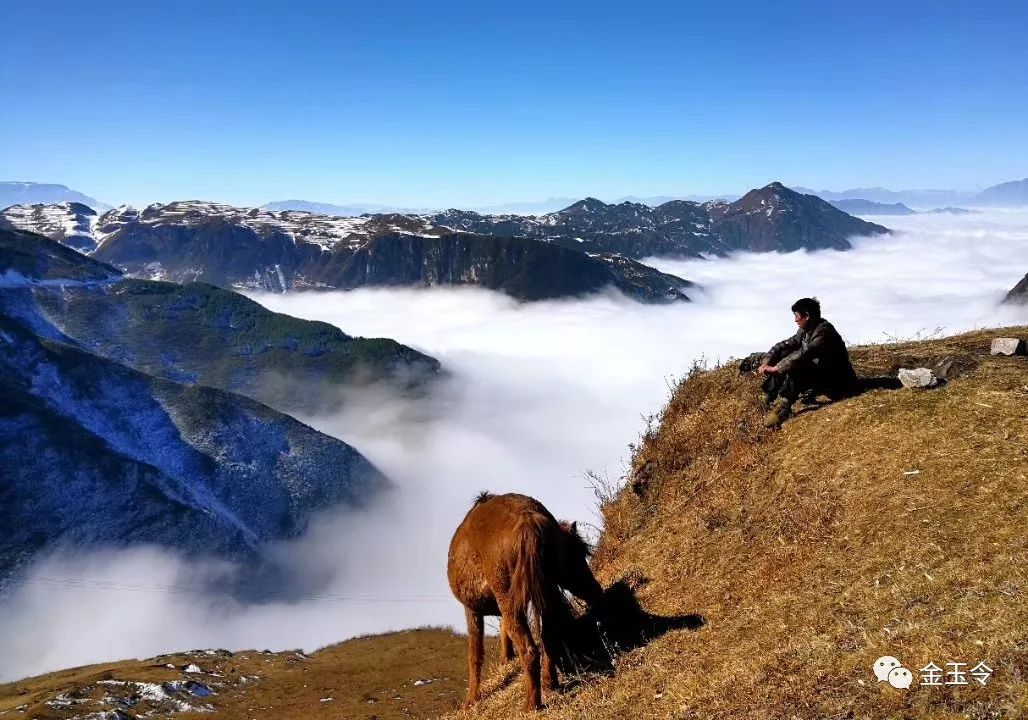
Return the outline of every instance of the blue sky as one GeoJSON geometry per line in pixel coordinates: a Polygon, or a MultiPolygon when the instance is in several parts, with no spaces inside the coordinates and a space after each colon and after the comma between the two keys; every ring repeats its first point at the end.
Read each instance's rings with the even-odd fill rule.
{"type": "Polygon", "coordinates": [[[711,2],[707,3],[449,2],[215,3],[59,2],[8,0],[4,4],[6,32],[0,47],[0,179],[60,182],[112,204],[204,198],[246,205],[279,199],[451,206],[563,197],[739,192],[775,179],[830,190],[865,185],[970,189],[1028,175],[1028,4],[1021,2],[711,2]]]}

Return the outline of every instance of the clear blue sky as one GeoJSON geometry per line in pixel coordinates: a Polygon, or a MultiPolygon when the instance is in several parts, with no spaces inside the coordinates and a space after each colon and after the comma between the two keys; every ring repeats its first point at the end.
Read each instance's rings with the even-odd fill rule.
{"type": "Polygon", "coordinates": [[[0,65],[0,179],[60,182],[112,204],[206,198],[247,205],[288,198],[341,202],[366,201],[415,205],[466,205],[545,198],[733,192],[777,180],[830,190],[861,185],[973,188],[1028,175],[1028,2],[778,2],[446,2],[137,2],[5,0],[0,65]]]}

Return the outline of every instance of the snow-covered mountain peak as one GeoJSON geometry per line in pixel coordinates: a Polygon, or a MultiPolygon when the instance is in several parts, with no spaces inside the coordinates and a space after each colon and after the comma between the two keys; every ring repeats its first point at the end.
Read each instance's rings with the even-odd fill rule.
{"type": "Polygon", "coordinates": [[[110,238],[128,227],[156,229],[174,227],[196,229],[207,225],[224,224],[248,229],[262,236],[277,234],[286,235],[296,242],[306,242],[328,250],[341,243],[350,246],[359,246],[372,237],[391,232],[425,235],[440,234],[448,230],[434,225],[428,217],[397,215],[386,215],[355,217],[339,217],[300,211],[272,211],[259,208],[238,207],[209,201],[190,200],[151,204],[141,209],[125,204],[99,215],[85,204],[64,202],[48,205],[14,206],[3,211],[0,216],[16,227],[42,234],[89,254],[110,238]]]}
{"type": "Polygon", "coordinates": [[[89,253],[96,247],[94,232],[98,220],[96,211],[84,204],[76,202],[61,202],[52,204],[16,205],[4,209],[0,215],[14,227],[43,234],[79,251],[89,253]]]}

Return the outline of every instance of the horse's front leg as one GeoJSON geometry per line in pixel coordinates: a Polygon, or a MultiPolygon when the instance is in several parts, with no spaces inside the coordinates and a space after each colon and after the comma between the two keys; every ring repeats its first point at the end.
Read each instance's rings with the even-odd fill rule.
{"type": "Polygon", "coordinates": [[[468,696],[465,704],[466,708],[472,706],[480,700],[480,684],[484,653],[484,616],[465,606],[465,611],[468,630],[468,661],[469,679],[468,696]]]}

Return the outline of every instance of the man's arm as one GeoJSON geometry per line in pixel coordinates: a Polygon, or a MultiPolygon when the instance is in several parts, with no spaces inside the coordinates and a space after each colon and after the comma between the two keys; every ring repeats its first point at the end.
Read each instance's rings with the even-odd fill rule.
{"type": "Polygon", "coordinates": [[[783,357],[801,348],[802,329],[795,334],[777,343],[768,351],[762,364],[763,366],[772,365],[783,357]]]}
{"type": "Polygon", "coordinates": [[[832,332],[826,327],[826,323],[822,323],[819,327],[815,329],[805,348],[801,346],[778,362],[778,368],[780,372],[788,372],[798,365],[812,361],[820,355],[832,339],[832,332]]]}

